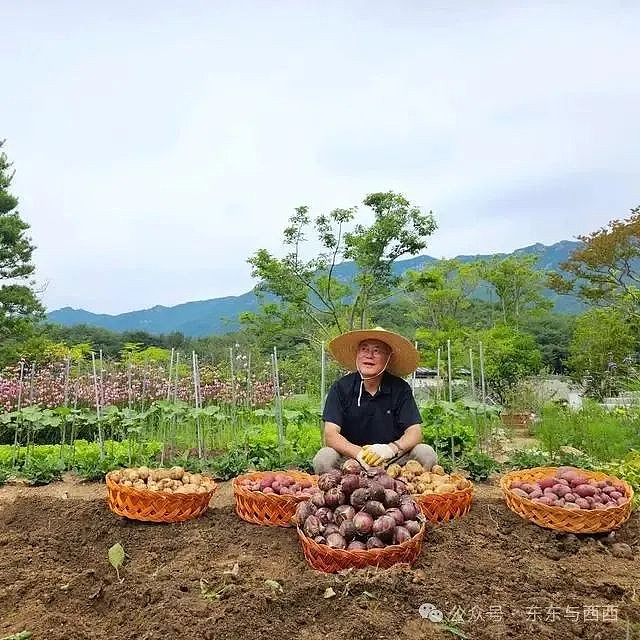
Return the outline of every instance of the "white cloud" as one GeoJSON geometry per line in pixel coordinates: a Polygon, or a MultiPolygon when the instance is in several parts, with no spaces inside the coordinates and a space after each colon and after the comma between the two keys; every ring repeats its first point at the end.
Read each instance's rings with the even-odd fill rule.
{"type": "Polygon", "coordinates": [[[640,89],[635,81],[640,71],[640,48],[636,34],[640,10],[584,2],[525,9],[458,3],[456,10],[438,9],[425,3],[183,3],[111,3],[107,5],[67,4],[19,6],[4,11],[4,33],[0,48],[6,94],[0,103],[1,134],[17,170],[14,186],[24,217],[32,224],[39,277],[50,282],[44,300],[51,309],[68,304],[106,313],[241,293],[252,285],[246,258],[260,246],[279,252],[281,230],[294,207],[305,202],[316,212],[358,203],[367,191],[397,189],[436,215],[440,228],[428,249],[433,256],[506,251],[534,242],[567,239],[624,215],[637,201],[640,89]]]}

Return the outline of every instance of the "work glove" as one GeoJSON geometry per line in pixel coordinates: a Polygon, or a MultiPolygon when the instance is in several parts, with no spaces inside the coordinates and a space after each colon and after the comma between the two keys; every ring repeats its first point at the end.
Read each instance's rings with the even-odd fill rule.
{"type": "Polygon", "coordinates": [[[364,451],[363,458],[366,463],[373,466],[381,466],[388,460],[394,457],[396,453],[390,445],[386,444],[374,444],[372,445],[365,445],[362,450],[364,451]]]}
{"type": "Polygon", "coordinates": [[[371,470],[371,466],[366,462],[364,458],[365,454],[365,450],[363,447],[359,452],[356,458],[357,462],[358,461],[365,471],[371,470]]]}

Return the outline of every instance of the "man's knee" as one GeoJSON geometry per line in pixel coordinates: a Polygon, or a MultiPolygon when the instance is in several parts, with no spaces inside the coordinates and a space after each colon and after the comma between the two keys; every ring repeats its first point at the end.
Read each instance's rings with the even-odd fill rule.
{"type": "Polygon", "coordinates": [[[437,455],[432,447],[426,444],[418,444],[409,452],[408,457],[409,459],[413,459],[419,462],[426,470],[430,470],[437,462],[437,455]]]}
{"type": "Polygon", "coordinates": [[[318,475],[325,473],[332,469],[339,468],[341,463],[341,455],[331,447],[322,447],[313,458],[313,463],[314,473],[318,475]]]}

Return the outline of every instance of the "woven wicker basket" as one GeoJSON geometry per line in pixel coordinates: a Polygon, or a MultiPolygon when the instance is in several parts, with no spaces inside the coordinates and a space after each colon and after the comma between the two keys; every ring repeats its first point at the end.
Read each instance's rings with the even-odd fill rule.
{"type": "Polygon", "coordinates": [[[507,506],[518,515],[542,527],[564,532],[581,533],[588,533],[607,532],[618,528],[630,517],[632,506],[633,490],[629,484],[617,478],[598,472],[589,471],[580,469],[580,473],[589,479],[602,480],[609,479],[625,487],[625,494],[629,499],[626,503],[620,506],[597,510],[570,510],[560,507],[549,506],[537,503],[517,495],[510,489],[512,483],[517,481],[525,483],[537,482],[543,478],[554,475],[557,471],[557,467],[540,467],[510,472],[501,479],[501,486],[507,506]]]}
{"type": "Polygon", "coordinates": [[[170,523],[180,522],[198,517],[206,511],[210,500],[217,490],[217,485],[213,484],[213,489],[207,493],[193,494],[171,494],[147,490],[142,490],[115,483],[107,474],[106,479],[108,508],[114,513],[130,519],[144,521],[170,523]]]}
{"type": "MultiPolygon", "coordinates": [[[[232,482],[236,513],[242,520],[261,525],[287,527],[293,526],[292,519],[295,513],[298,503],[308,500],[308,496],[299,497],[290,495],[267,494],[257,491],[252,491],[241,485],[244,480],[260,481],[267,472],[254,472],[235,477],[232,482]]],[[[309,480],[315,485],[318,477],[301,472],[288,470],[279,472],[268,472],[272,473],[283,473],[297,481],[302,480],[309,480]]]]}
{"type": "Polygon", "coordinates": [[[442,494],[412,494],[413,498],[419,506],[422,512],[430,522],[434,523],[443,522],[466,515],[470,510],[473,498],[473,485],[470,481],[466,481],[467,485],[465,488],[448,493],[442,494]]]}
{"type": "Polygon", "coordinates": [[[426,522],[424,522],[420,532],[409,540],[398,545],[392,545],[381,549],[361,550],[350,550],[334,549],[325,544],[319,544],[305,535],[301,529],[297,526],[297,532],[305,559],[312,568],[327,573],[333,573],[350,568],[363,568],[372,566],[382,568],[389,568],[397,564],[403,564],[412,565],[421,553],[426,527],[426,522]]]}

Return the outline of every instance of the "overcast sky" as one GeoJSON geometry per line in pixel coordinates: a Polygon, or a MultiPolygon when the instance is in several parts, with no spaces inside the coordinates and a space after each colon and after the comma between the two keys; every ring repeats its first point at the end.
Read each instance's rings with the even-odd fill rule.
{"type": "Polygon", "coordinates": [[[262,246],[280,255],[282,229],[295,206],[308,203],[314,214],[357,204],[367,192],[393,189],[435,214],[439,227],[426,252],[437,257],[511,250],[537,242],[551,243],[599,228],[640,203],[640,10],[637,2],[383,2],[155,1],[69,2],[0,0],[0,137],[17,173],[11,190],[20,198],[20,213],[31,224],[39,282],[47,286],[42,298],[50,310],[66,305],[110,313],[243,293],[253,285],[246,258],[262,246]]]}

